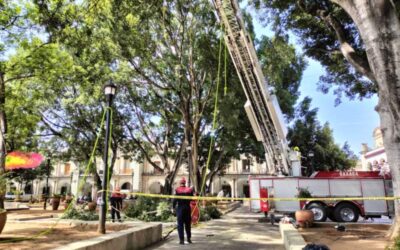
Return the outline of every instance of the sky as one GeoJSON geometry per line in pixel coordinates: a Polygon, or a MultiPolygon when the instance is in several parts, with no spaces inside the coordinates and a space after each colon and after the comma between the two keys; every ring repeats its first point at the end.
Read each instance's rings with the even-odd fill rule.
{"type": "MultiPolygon", "coordinates": [[[[370,148],[374,146],[372,134],[374,129],[379,126],[379,118],[378,113],[374,109],[378,101],[377,95],[369,99],[357,100],[353,100],[343,97],[341,105],[335,106],[335,96],[332,90],[326,95],[317,90],[317,84],[320,76],[324,74],[324,70],[320,63],[307,57],[308,66],[304,72],[300,88],[301,96],[298,100],[302,100],[306,96],[312,97],[312,108],[318,108],[318,119],[322,125],[327,121],[333,131],[335,142],[342,146],[347,141],[350,146],[352,151],[359,157],[361,150],[361,143],[367,143],[370,148]]],[[[253,17],[253,21],[256,35],[258,39],[263,35],[270,36],[273,34],[269,29],[262,26],[259,22],[253,11],[249,10],[253,17]]],[[[297,37],[291,35],[290,42],[295,45],[296,49],[301,53],[301,47],[296,44],[297,37]]]]}

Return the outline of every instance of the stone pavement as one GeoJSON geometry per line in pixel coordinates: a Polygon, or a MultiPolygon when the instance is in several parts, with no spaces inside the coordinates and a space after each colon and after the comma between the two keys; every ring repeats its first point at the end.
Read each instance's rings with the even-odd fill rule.
{"type": "Polygon", "coordinates": [[[247,250],[260,249],[282,250],[285,249],[279,232],[279,228],[277,225],[273,226],[268,223],[262,223],[258,222],[258,219],[263,217],[263,214],[258,214],[250,213],[248,207],[243,206],[217,220],[213,220],[205,223],[201,223],[197,228],[192,228],[192,238],[193,244],[189,244],[185,241],[185,245],[180,245],[176,229],[165,241],[146,249],[150,250],[155,249],[206,249],[210,250],[217,249],[243,249],[247,250]]]}

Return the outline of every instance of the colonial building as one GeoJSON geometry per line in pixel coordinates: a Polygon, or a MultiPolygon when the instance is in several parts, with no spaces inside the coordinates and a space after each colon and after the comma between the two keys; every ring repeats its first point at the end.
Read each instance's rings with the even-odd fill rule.
{"type": "MultiPolygon", "coordinates": [[[[120,187],[123,192],[132,192],[161,193],[165,182],[165,175],[157,170],[147,162],[141,164],[119,155],[115,163],[112,177],[110,181],[110,191],[116,187],[120,187]]],[[[214,177],[210,192],[216,194],[224,189],[224,195],[234,197],[249,197],[249,190],[248,179],[250,175],[264,175],[267,171],[266,164],[258,162],[254,157],[242,155],[239,160],[233,160],[225,170],[214,177]]],[[[52,172],[48,179],[49,194],[62,194],[71,193],[77,196],[87,196],[93,199],[96,197],[96,187],[94,181],[93,176],[89,175],[85,176],[84,168],[86,164],[79,164],[72,162],[59,162],[55,164],[52,172]]],[[[8,186],[8,191],[13,191],[17,190],[24,191],[24,194],[32,194],[33,197],[37,198],[42,194],[46,194],[46,178],[39,180],[35,180],[31,183],[22,185],[14,181],[10,182],[8,186]]],[[[174,186],[176,187],[179,180],[183,177],[188,178],[187,167],[181,167],[176,176],[174,186]]],[[[103,173],[103,166],[100,159],[97,167],[100,177],[103,173]]],[[[155,158],[153,161],[163,169],[162,163],[155,158]]]]}
{"type": "Polygon", "coordinates": [[[384,146],[383,145],[383,141],[382,132],[380,128],[379,127],[373,130],[374,145],[371,149],[366,143],[362,144],[361,161],[361,169],[365,171],[372,171],[370,170],[379,171],[383,169],[381,168],[385,168],[388,167],[387,164],[387,158],[384,146]]]}
{"type": "MultiPolygon", "coordinates": [[[[214,177],[210,190],[212,194],[216,195],[219,191],[224,190],[225,194],[231,197],[249,197],[249,190],[248,179],[250,175],[258,175],[256,176],[264,175],[267,171],[266,164],[257,162],[255,157],[242,155],[239,160],[233,160],[223,172],[214,177]]],[[[141,174],[141,191],[148,193],[160,193],[165,183],[165,179],[164,174],[155,170],[148,162],[145,161],[143,171],[141,174]]],[[[176,187],[178,182],[183,176],[188,178],[187,167],[181,167],[175,179],[174,187],[176,187]]],[[[158,163],[161,168],[161,160],[158,163]]]]}

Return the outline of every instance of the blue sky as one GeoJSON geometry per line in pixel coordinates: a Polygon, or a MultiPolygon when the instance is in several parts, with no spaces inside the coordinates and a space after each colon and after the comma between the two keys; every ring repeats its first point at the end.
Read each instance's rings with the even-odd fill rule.
{"type": "MultiPolygon", "coordinates": [[[[342,146],[346,141],[350,144],[351,148],[358,157],[361,150],[361,143],[368,143],[369,147],[373,147],[373,142],[372,133],[374,129],[379,126],[379,118],[378,114],[374,109],[378,101],[377,96],[360,101],[356,100],[350,101],[347,97],[342,98],[342,103],[335,107],[335,97],[331,90],[327,95],[317,90],[317,84],[320,76],[324,74],[323,68],[319,62],[308,58],[308,66],[303,75],[303,79],[300,86],[301,96],[298,100],[302,100],[306,96],[312,97],[312,105],[319,109],[318,114],[318,118],[321,124],[328,122],[332,130],[336,142],[342,146]]],[[[249,11],[252,13],[255,30],[257,36],[259,39],[262,35],[271,36],[272,32],[268,28],[262,27],[255,16],[253,11],[249,11]]],[[[296,37],[291,37],[290,42],[296,45],[296,37]]],[[[300,52],[302,47],[296,46],[297,50],[300,52]]]]}
{"type": "Polygon", "coordinates": [[[335,97],[332,92],[325,94],[317,91],[317,84],[320,75],[324,73],[322,66],[318,62],[309,59],[309,65],[305,71],[303,79],[301,83],[300,89],[302,97],[307,96],[312,97],[312,104],[319,109],[318,114],[318,118],[321,123],[329,122],[331,128],[336,142],[342,145],[347,141],[350,145],[352,150],[358,155],[361,150],[361,143],[368,143],[369,147],[373,147],[372,131],[379,125],[379,118],[378,114],[374,109],[378,101],[377,96],[367,99],[350,101],[347,97],[342,98],[342,103],[335,107],[335,97]]]}

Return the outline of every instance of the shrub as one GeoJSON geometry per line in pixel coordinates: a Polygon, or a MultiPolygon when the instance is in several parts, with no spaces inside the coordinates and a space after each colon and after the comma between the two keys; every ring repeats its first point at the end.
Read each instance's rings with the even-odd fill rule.
{"type": "Polygon", "coordinates": [[[298,192],[297,197],[300,198],[312,198],[312,194],[311,193],[308,189],[309,188],[298,188],[298,192]]]}
{"type": "Polygon", "coordinates": [[[124,210],[124,214],[128,217],[130,218],[134,218],[138,217],[141,213],[136,205],[133,204],[129,204],[127,208],[124,210]]]}
{"type": "Polygon", "coordinates": [[[146,197],[138,197],[134,204],[132,204],[128,205],[128,206],[124,212],[127,217],[136,218],[137,218],[142,215],[143,212],[155,211],[156,210],[158,205],[159,199],[150,198],[146,197]]]}
{"type": "Polygon", "coordinates": [[[93,211],[87,211],[80,209],[78,209],[74,207],[71,207],[62,215],[61,219],[75,219],[80,220],[91,221],[98,220],[99,218],[99,216],[93,211]]]}
{"type": "Polygon", "coordinates": [[[210,217],[212,219],[218,219],[220,218],[222,214],[221,213],[217,208],[216,206],[212,205],[208,206],[206,206],[205,211],[210,217]]]}
{"type": "Polygon", "coordinates": [[[167,221],[170,217],[172,214],[171,210],[170,209],[170,204],[167,202],[163,201],[158,204],[157,209],[156,217],[161,221],[167,221]]]}
{"type": "Polygon", "coordinates": [[[141,215],[137,218],[140,220],[148,222],[153,221],[157,221],[157,215],[156,217],[155,213],[149,213],[145,211],[143,211],[141,215]]]}
{"type": "Polygon", "coordinates": [[[211,220],[211,218],[209,214],[208,214],[206,209],[204,208],[200,208],[200,221],[207,221],[211,220]]]}
{"type": "MultiPolygon", "coordinates": [[[[171,222],[177,220],[172,214],[170,210],[170,202],[164,200],[145,197],[139,197],[134,204],[129,204],[127,208],[124,211],[125,216],[129,218],[136,218],[140,220],[148,222],[151,221],[165,221],[171,222]]],[[[222,216],[220,212],[215,205],[210,204],[204,208],[200,208],[200,221],[207,221],[213,219],[218,219],[222,216]]]]}
{"type": "Polygon", "coordinates": [[[400,236],[396,236],[398,237],[394,238],[394,241],[391,246],[388,246],[384,249],[387,250],[399,250],[400,248],[400,236]]]}
{"type": "Polygon", "coordinates": [[[131,204],[126,208],[124,212],[127,217],[132,218],[136,218],[140,220],[147,221],[171,221],[171,216],[172,214],[170,210],[170,205],[168,202],[157,199],[145,197],[140,197],[136,200],[135,204],[131,204]]]}

